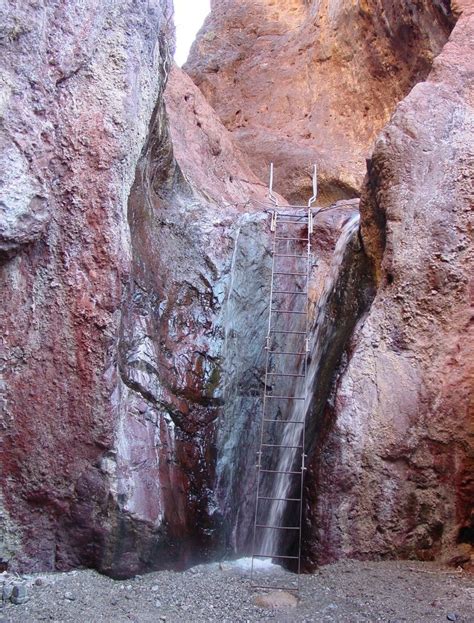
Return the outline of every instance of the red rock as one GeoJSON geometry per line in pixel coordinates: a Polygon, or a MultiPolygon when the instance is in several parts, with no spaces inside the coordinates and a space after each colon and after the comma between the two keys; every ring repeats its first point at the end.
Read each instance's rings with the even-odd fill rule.
{"type": "MultiPolygon", "coordinates": [[[[233,245],[231,226],[253,197],[262,199],[265,192],[194,85],[173,69],[167,103],[174,131],[171,136],[161,90],[171,67],[165,48],[172,46],[166,1],[142,7],[126,2],[114,8],[68,5],[55,12],[28,6],[5,18],[13,30],[3,60],[11,76],[11,98],[5,102],[5,140],[25,166],[23,188],[40,186],[47,203],[22,205],[18,222],[10,221],[3,239],[1,276],[4,377],[3,515],[5,526],[1,558],[13,569],[68,569],[79,564],[92,566],[124,578],[150,568],[188,564],[196,557],[207,557],[219,523],[210,498],[214,479],[214,429],[220,403],[219,360],[222,340],[215,321],[223,302],[233,245]],[[42,111],[37,121],[30,102],[37,102],[42,111]],[[41,33],[48,31],[51,38],[43,41],[41,33]],[[156,103],[149,136],[147,130],[156,103]]],[[[17,215],[14,193],[7,216],[17,215]]]]}
{"type": "Polygon", "coordinates": [[[1,210],[8,215],[0,223],[0,272],[2,344],[2,507],[3,535],[0,557],[14,568],[41,569],[68,568],[82,561],[87,564],[96,559],[109,526],[106,517],[109,492],[106,478],[97,468],[102,455],[113,447],[120,387],[115,346],[119,329],[123,289],[130,272],[130,246],[126,210],[135,167],[146,138],[149,119],[163,81],[164,52],[158,53],[158,38],[174,37],[168,26],[171,4],[165,0],[141,6],[125,1],[115,5],[80,2],[44,6],[40,3],[2,4],[1,105],[1,210]]]}
{"type": "Polygon", "coordinates": [[[425,0],[416,5],[385,2],[305,2],[298,0],[220,0],[213,3],[211,12],[193,47],[185,68],[247,154],[253,170],[264,180],[271,160],[278,166],[277,189],[294,203],[310,197],[310,171],[312,162],[317,162],[320,170],[320,200],[329,203],[335,199],[357,196],[365,174],[365,159],[369,157],[375,137],[387,121],[394,107],[429,71],[433,57],[440,52],[452,25],[447,2],[437,3],[425,0]]]}
{"type": "MultiPolygon", "coordinates": [[[[253,458],[257,442],[255,408],[261,396],[269,280],[269,227],[262,203],[267,189],[252,173],[264,174],[255,164],[288,142],[285,132],[292,125],[306,132],[309,126],[275,107],[276,136],[255,125],[258,140],[243,154],[191,80],[170,65],[169,2],[139,4],[124,0],[118,4],[70,3],[58,8],[24,5],[2,17],[2,153],[12,175],[2,174],[5,216],[0,226],[3,373],[2,546],[0,563],[14,569],[67,569],[83,564],[122,578],[158,567],[181,567],[248,544],[254,499],[253,458]],[[162,90],[169,74],[165,111],[162,90]]],[[[425,558],[440,555],[470,534],[468,508],[471,492],[467,405],[469,385],[466,295],[468,252],[464,210],[468,201],[466,153],[469,18],[463,17],[426,83],[412,91],[378,141],[363,199],[363,243],[355,235],[328,305],[328,336],[336,326],[336,338],[326,341],[316,412],[324,414],[311,431],[319,437],[307,485],[306,564],[344,556],[410,555],[425,558]],[[373,296],[372,287],[380,288],[370,311],[344,356],[337,387],[328,393],[348,337],[373,296]]],[[[364,63],[370,57],[363,35],[381,31],[381,23],[412,25],[417,53],[407,59],[404,48],[389,50],[385,34],[373,46],[393,69],[382,96],[375,92],[377,73],[372,66],[341,95],[354,104],[360,134],[346,141],[348,119],[327,129],[327,142],[296,137],[276,174],[292,197],[306,195],[308,179],[291,175],[314,154],[325,164],[322,173],[323,199],[355,194],[362,173],[360,159],[396,101],[422,76],[447,33],[450,21],[422,2],[419,13],[364,12],[352,37],[329,34],[345,13],[324,14],[320,26],[332,56],[316,66],[331,68],[333,97],[339,50],[349,54],[357,41],[364,63]],[[364,119],[360,101],[374,105],[373,120],[364,119]]],[[[321,292],[339,230],[352,205],[319,221],[315,233],[319,275],[310,288],[315,297],[321,292]]],[[[321,55],[306,7],[289,14],[287,2],[274,23],[262,21],[262,29],[302,21],[303,56],[321,55]]],[[[246,4],[228,3],[229,15],[247,22],[246,4]]],[[[263,54],[281,35],[268,33],[259,40],[263,54]]],[[[311,99],[317,124],[324,123],[325,109],[311,99]]],[[[281,62],[281,81],[293,72],[281,62]]],[[[289,36],[289,51],[299,43],[289,36]]]]}
{"type": "Polygon", "coordinates": [[[452,557],[459,542],[463,550],[472,540],[473,463],[474,421],[471,403],[474,341],[469,296],[473,271],[473,251],[469,244],[469,212],[472,207],[469,152],[472,93],[472,45],[474,33],[474,15],[472,7],[464,12],[426,81],[418,85],[397,108],[391,120],[377,140],[361,202],[362,239],[374,267],[378,291],[367,317],[353,338],[347,366],[341,371],[333,400],[325,415],[326,428],[320,435],[307,483],[306,556],[308,566],[338,558],[416,557],[422,560],[452,557]]]}

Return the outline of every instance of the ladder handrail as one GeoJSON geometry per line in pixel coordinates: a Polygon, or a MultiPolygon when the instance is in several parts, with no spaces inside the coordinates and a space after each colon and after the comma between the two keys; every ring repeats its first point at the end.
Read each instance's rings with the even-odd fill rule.
{"type": "Polygon", "coordinates": [[[273,190],[274,168],[273,161],[270,165],[270,171],[269,188],[269,192],[268,196],[272,203],[276,206],[278,206],[278,199],[274,193],[273,190]]]}
{"type": "Polygon", "coordinates": [[[317,166],[318,165],[314,164],[313,175],[313,193],[309,200],[308,201],[307,208],[311,208],[312,205],[316,200],[318,192],[317,177],[317,166]]]}

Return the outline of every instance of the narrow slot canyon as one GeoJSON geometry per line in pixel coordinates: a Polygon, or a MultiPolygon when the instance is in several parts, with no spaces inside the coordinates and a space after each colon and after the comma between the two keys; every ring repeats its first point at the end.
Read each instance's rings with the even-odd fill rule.
{"type": "Polygon", "coordinates": [[[173,0],[63,3],[47,0],[0,6],[0,290],[0,404],[1,408],[0,559],[3,587],[0,620],[195,621],[419,621],[469,621],[474,563],[474,454],[472,288],[472,121],[474,8],[469,0],[407,2],[312,0],[214,0],[182,69],[174,61],[176,42],[173,0]],[[291,588],[254,596],[253,574],[291,588]],[[414,593],[405,604],[402,584],[414,573],[414,593]],[[123,597],[136,586],[137,611],[123,597]],[[269,165],[273,166],[275,196],[269,190],[269,165]],[[83,597],[97,588],[98,606],[83,597]],[[383,576],[396,584],[392,600],[383,576]],[[307,208],[317,179],[317,198],[307,208]]]}

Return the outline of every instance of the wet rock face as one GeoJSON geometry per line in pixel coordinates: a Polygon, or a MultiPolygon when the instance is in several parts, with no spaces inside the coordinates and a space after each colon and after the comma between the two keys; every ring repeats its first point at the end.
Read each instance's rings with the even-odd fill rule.
{"type": "MultiPolygon", "coordinates": [[[[223,398],[224,402],[216,436],[216,501],[223,518],[222,535],[228,551],[241,554],[251,553],[255,504],[256,477],[255,458],[259,449],[260,432],[265,374],[265,339],[268,329],[268,310],[271,263],[271,237],[268,218],[262,215],[247,215],[240,220],[232,262],[232,273],[224,323],[225,330],[223,398]]],[[[314,411],[321,411],[329,394],[334,372],[356,321],[373,296],[366,256],[359,242],[356,232],[344,255],[343,268],[335,264],[335,251],[345,224],[358,213],[358,201],[338,203],[331,211],[323,212],[316,218],[312,246],[313,250],[310,286],[310,317],[313,324],[324,316],[320,347],[311,355],[315,360],[309,371],[312,376],[313,366],[319,369],[314,374],[315,395],[314,411]],[[329,300],[318,312],[321,300],[327,296],[329,300]]],[[[275,384],[279,393],[289,395],[298,393],[294,385],[289,385],[280,379],[275,384]]],[[[319,418],[307,416],[311,424],[308,428],[309,440],[316,437],[314,429],[319,418]]],[[[297,351],[302,339],[295,336],[288,350],[297,351]]],[[[287,538],[278,551],[283,553],[293,545],[287,538]]],[[[297,414],[287,419],[301,419],[297,403],[291,407],[297,414]]],[[[271,461],[280,461],[277,452],[271,461]]],[[[291,321],[285,328],[295,328],[291,321]]],[[[267,509],[260,507],[261,513],[267,509]]]]}
{"type": "Polygon", "coordinates": [[[179,567],[210,558],[221,546],[222,513],[214,496],[217,426],[223,415],[228,293],[233,277],[232,259],[241,219],[255,199],[263,199],[263,190],[214,113],[190,79],[177,68],[172,68],[166,92],[166,109],[160,101],[154,114],[146,147],[139,163],[130,197],[128,215],[133,256],[130,283],[124,307],[118,348],[124,407],[120,415],[115,456],[109,458],[117,489],[116,523],[110,537],[101,569],[116,576],[167,566],[179,567]]]}
{"type": "Polygon", "coordinates": [[[325,414],[326,428],[320,432],[318,452],[314,454],[307,485],[306,548],[308,566],[345,556],[361,558],[386,557],[449,558],[468,555],[472,544],[473,456],[473,420],[469,402],[473,375],[472,359],[473,341],[471,312],[469,306],[469,285],[473,271],[472,249],[469,245],[470,175],[472,164],[468,150],[472,139],[472,90],[470,50],[474,29],[474,13],[467,7],[426,82],[417,85],[396,110],[394,116],[377,140],[361,204],[363,244],[373,264],[378,291],[369,314],[352,339],[348,363],[341,368],[336,388],[325,414]]]}
{"type": "Polygon", "coordinates": [[[1,563],[12,569],[68,569],[79,564],[93,566],[112,575],[123,578],[156,567],[185,565],[218,547],[220,516],[213,498],[216,422],[222,407],[224,319],[238,219],[265,192],[214,113],[190,79],[171,67],[172,34],[169,2],[138,4],[129,2],[40,7],[32,3],[5,14],[2,63],[3,164],[1,209],[5,212],[1,233],[2,351],[3,466],[1,520],[2,538],[1,563]],[[169,79],[165,109],[162,90],[169,79]]]}
{"type": "Polygon", "coordinates": [[[2,3],[0,41],[1,54],[0,137],[0,274],[2,343],[1,347],[2,467],[2,562],[16,554],[13,565],[30,568],[67,568],[81,561],[96,561],[109,527],[107,514],[110,492],[100,463],[103,453],[113,449],[117,410],[120,400],[116,367],[116,346],[125,284],[129,278],[131,249],[126,207],[137,161],[146,137],[150,116],[163,83],[174,35],[170,25],[171,3],[164,0],[145,3],[124,2],[2,3]]]}
{"type": "Polygon", "coordinates": [[[320,169],[320,200],[327,203],[337,199],[357,196],[366,170],[365,159],[369,157],[374,139],[387,121],[396,104],[428,73],[433,57],[439,53],[448,36],[453,23],[448,2],[421,1],[416,4],[385,2],[328,2],[297,0],[220,0],[213,3],[212,11],[193,48],[185,68],[246,152],[254,170],[262,179],[266,179],[268,164],[273,160],[277,166],[276,188],[286,197],[297,204],[311,195],[309,169],[311,161],[318,162],[320,169]]]}
{"type": "MultiPolygon", "coordinates": [[[[365,4],[355,13],[355,3],[260,2],[218,2],[194,55],[211,54],[200,84],[234,135],[228,133],[191,79],[171,65],[171,2],[116,2],[23,3],[1,15],[0,134],[0,282],[2,337],[0,395],[3,443],[0,510],[0,564],[15,569],[66,569],[85,564],[120,578],[162,567],[181,567],[224,550],[247,551],[254,505],[254,461],[261,404],[270,265],[268,216],[261,206],[267,189],[255,176],[273,158],[285,191],[295,200],[310,195],[304,167],[313,156],[321,163],[322,201],[356,194],[368,145],[395,103],[424,74],[452,24],[442,1],[394,11],[391,3],[365,4]],[[233,81],[238,72],[245,73],[251,93],[233,81]],[[314,79],[307,79],[306,67],[315,67],[314,79]],[[247,155],[234,147],[236,136],[247,155]]],[[[470,21],[463,18],[428,80],[411,93],[377,143],[362,203],[362,233],[350,241],[319,331],[325,336],[308,434],[311,463],[306,492],[306,565],[343,556],[412,555],[429,558],[473,537],[467,504],[472,499],[469,448],[466,287],[469,265],[465,211],[468,202],[466,136],[469,120],[466,50],[470,21]],[[367,319],[360,324],[333,385],[334,374],[352,329],[368,307],[377,285],[379,290],[367,319]]],[[[331,270],[333,252],[343,224],[358,205],[346,203],[317,221],[311,298],[315,309],[331,270]]]]}

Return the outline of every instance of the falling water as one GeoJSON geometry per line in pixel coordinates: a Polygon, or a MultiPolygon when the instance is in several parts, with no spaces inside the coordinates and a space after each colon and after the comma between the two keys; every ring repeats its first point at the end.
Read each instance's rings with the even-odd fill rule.
{"type": "MultiPolygon", "coordinates": [[[[336,285],[340,272],[340,268],[348,245],[359,226],[359,214],[357,213],[350,217],[344,225],[336,245],[329,273],[317,305],[310,346],[311,358],[307,371],[306,378],[293,384],[294,395],[311,397],[312,391],[320,365],[324,345],[321,334],[329,299],[336,285]]],[[[294,449],[280,449],[275,469],[281,472],[286,472],[300,469],[299,459],[302,451],[296,448],[302,444],[302,426],[286,424],[281,443],[284,446],[290,446],[294,449]]],[[[269,498],[285,499],[291,496],[294,483],[286,474],[276,474],[269,498]]],[[[272,554],[279,553],[277,549],[281,538],[285,538],[284,531],[276,530],[263,530],[261,542],[261,552],[272,554]]],[[[286,514],[287,502],[275,501],[269,505],[265,523],[272,526],[282,525],[282,521],[286,514]]],[[[310,405],[310,398],[305,401],[294,401],[288,410],[287,420],[305,421],[310,405]]],[[[300,362],[300,374],[303,370],[304,362],[300,362]]]]}

